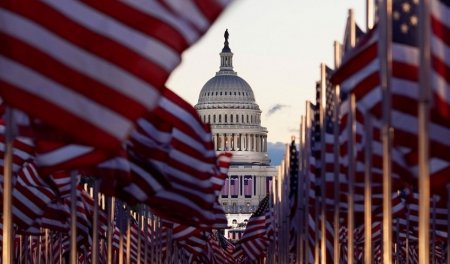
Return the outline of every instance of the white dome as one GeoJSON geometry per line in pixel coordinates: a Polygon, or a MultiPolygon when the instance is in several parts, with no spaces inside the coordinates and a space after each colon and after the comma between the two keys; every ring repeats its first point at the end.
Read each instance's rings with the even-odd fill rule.
{"type": "Polygon", "coordinates": [[[195,107],[203,121],[211,125],[215,147],[216,151],[231,151],[233,155],[232,163],[237,164],[260,164],[269,165],[270,161],[267,154],[267,129],[261,126],[261,112],[255,100],[255,97],[252,89],[248,83],[234,72],[232,62],[233,54],[228,45],[228,39],[226,38],[225,45],[220,54],[221,63],[219,72],[204,85],[200,92],[198,102],[195,107]]]}

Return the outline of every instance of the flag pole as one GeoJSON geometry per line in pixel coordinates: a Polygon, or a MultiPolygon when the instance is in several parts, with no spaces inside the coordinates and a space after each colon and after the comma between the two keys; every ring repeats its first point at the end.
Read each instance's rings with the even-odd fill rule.
{"type": "Polygon", "coordinates": [[[320,228],[321,232],[320,247],[321,251],[320,255],[321,263],[327,263],[326,241],[326,191],[325,166],[326,160],[325,156],[326,152],[326,142],[325,137],[326,121],[325,114],[327,106],[326,105],[326,88],[327,84],[326,67],[325,63],[320,63],[320,74],[321,78],[320,87],[320,100],[319,107],[320,115],[319,113],[320,120],[321,130],[321,168],[320,178],[321,187],[320,185],[321,193],[320,216],[320,228]]]}
{"type": "Polygon", "coordinates": [[[419,235],[418,239],[419,253],[419,263],[428,264],[430,253],[429,233],[430,215],[430,193],[429,158],[428,125],[429,127],[429,109],[430,93],[429,89],[430,85],[430,36],[429,7],[429,0],[421,0],[419,4],[419,52],[420,56],[419,65],[419,107],[418,111],[419,163],[419,177],[418,181],[419,197],[419,235]]]}
{"type": "MultiPolygon", "coordinates": [[[[354,94],[349,94],[349,114],[348,123],[349,127],[348,134],[349,132],[348,147],[348,196],[347,203],[348,201],[347,222],[347,258],[349,264],[354,264],[354,230],[355,226],[354,221],[354,192],[355,170],[355,156],[354,150],[356,142],[355,141],[356,117],[356,103],[354,94]]],[[[356,25],[355,20],[354,13],[353,9],[349,9],[350,27],[350,44],[352,48],[356,46],[356,25]]]]}
{"type": "Polygon", "coordinates": [[[436,205],[438,197],[434,195],[431,197],[432,205],[432,210],[431,227],[432,225],[431,232],[431,262],[434,263],[435,263],[435,259],[436,255],[435,256],[436,242],[436,205]]]}
{"type": "Polygon", "coordinates": [[[107,260],[107,264],[112,264],[113,262],[112,241],[114,229],[113,225],[114,217],[114,207],[115,201],[114,197],[107,197],[106,199],[107,213],[107,260]]]}
{"type": "Polygon", "coordinates": [[[147,206],[144,206],[144,235],[145,233],[144,242],[144,263],[147,263],[148,261],[148,237],[149,235],[152,242],[153,240],[153,239],[150,235],[148,231],[148,211],[147,206]]]}
{"type": "Polygon", "coordinates": [[[304,139],[305,133],[305,117],[301,116],[300,126],[299,141],[299,178],[297,183],[298,189],[298,195],[297,199],[298,203],[299,221],[299,229],[297,235],[297,246],[296,263],[301,263],[304,258],[304,223],[305,205],[303,204],[305,191],[304,190],[305,168],[304,164],[305,154],[304,156],[305,143],[304,139]]]}
{"type": "Polygon", "coordinates": [[[92,247],[91,251],[92,263],[98,263],[99,242],[98,235],[98,221],[99,201],[98,197],[99,193],[99,181],[95,178],[94,177],[93,196],[94,203],[93,214],[93,222],[92,247]]]}
{"type": "MultiPolygon", "coordinates": [[[[333,248],[334,264],[339,264],[340,253],[339,246],[339,228],[340,223],[339,219],[340,209],[339,205],[340,199],[340,174],[339,151],[339,116],[340,94],[340,86],[335,84],[334,95],[334,103],[335,101],[334,116],[334,156],[334,200],[333,223],[334,231],[333,244],[333,248]]],[[[341,62],[341,46],[336,40],[334,43],[334,65],[336,70],[340,66],[341,62]]]]}
{"type": "Polygon", "coordinates": [[[391,126],[391,104],[390,81],[392,62],[392,5],[392,0],[383,0],[380,9],[380,19],[379,26],[380,32],[379,44],[380,62],[380,75],[381,87],[383,95],[383,119],[382,134],[383,156],[383,222],[382,226],[383,238],[383,263],[392,263],[392,197],[391,158],[391,147],[392,143],[391,126]]]}
{"type": "Polygon", "coordinates": [[[142,216],[141,214],[142,210],[139,206],[137,213],[138,225],[137,250],[137,264],[140,264],[141,262],[141,248],[142,230],[142,216]]]}
{"type": "Polygon", "coordinates": [[[364,246],[364,264],[372,264],[372,256],[373,254],[372,247],[372,197],[372,139],[373,135],[372,120],[371,116],[368,112],[365,116],[365,132],[366,136],[365,147],[365,163],[364,186],[364,228],[365,233],[364,246]]]}
{"type": "Polygon", "coordinates": [[[77,173],[74,169],[71,172],[71,214],[70,241],[70,263],[72,264],[76,264],[77,262],[77,225],[77,196],[76,192],[77,188],[77,173]]]}
{"type": "Polygon", "coordinates": [[[131,262],[131,222],[131,215],[130,210],[128,205],[126,205],[126,209],[127,221],[127,230],[126,251],[126,264],[130,264],[131,262]]]}
{"type": "Polygon", "coordinates": [[[450,264],[450,184],[447,184],[447,221],[447,258],[447,264],[450,264]]]}
{"type": "Polygon", "coordinates": [[[347,220],[347,259],[349,264],[354,264],[354,230],[355,226],[354,221],[354,192],[355,170],[355,158],[356,156],[354,152],[355,144],[356,112],[356,105],[355,98],[354,94],[349,94],[349,104],[348,126],[349,126],[348,133],[348,196],[347,201],[348,205],[347,220]]]}
{"type": "Polygon", "coordinates": [[[13,263],[13,237],[12,214],[12,176],[13,143],[15,136],[15,127],[13,115],[13,109],[7,106],[6,111],[5,145],[4,160],[4,169],[3,173],[4,177],[3,188],[3,226],[2,259],[2,263],[9,264],[13,263]]]}
{"type": "Polygon", "coordinates": [[[305,134],[305,175],[306,179],[305,179],[304,183],[306,187],[304,187],[305,192],[304,199],[305,212],[304,217],[305,217],[304,224],[304,233],[305,239],[304,237],[305,244],[304,242],[305,249],[304,254],[305,252],[305,263],[310,263],[309,256],[310,249],[309,244],[309,196],[311,191],[310,188],[310,176],[311,172],[310,159],[312,155],[311,148],[311,102],[306,100],[306,111],[305,134]]]}
{"type": "Polygon", "coordinates": [[[366,0],[366,27],[367,31],[368,31],[373,28],[374,24],[374,17],[375,13],[374,9],[374,1],[372,0],[366,0]]]}

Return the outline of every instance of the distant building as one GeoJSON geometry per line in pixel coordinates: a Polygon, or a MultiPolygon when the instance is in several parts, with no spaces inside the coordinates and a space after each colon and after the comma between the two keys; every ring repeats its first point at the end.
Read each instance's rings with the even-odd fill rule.
{"type": "Polygon", "coordinates": [[[244,229],[246,222],[268,192],[271,192],[272,180],[277,174],[277,168],[270,165],[270,160],[267,153],[267,129],[261,125],[261,111],[257,103],[252,89],[248,83],[233,70],[233,56],[228,41],[228,33],[226,30],[224,46],[220,55],[220,71],[204,85],[200,93],[198,101],[195,107],[204,122],[210,124],[212,129],[214,145],[217,152],[226,151],[232,152],[233,156],[230,170],[219,200],[227,214],[228,224],[234,228],[230,232],[226,229],[225,234],[228,238],[239,239],[240,229],[244,229]]]}

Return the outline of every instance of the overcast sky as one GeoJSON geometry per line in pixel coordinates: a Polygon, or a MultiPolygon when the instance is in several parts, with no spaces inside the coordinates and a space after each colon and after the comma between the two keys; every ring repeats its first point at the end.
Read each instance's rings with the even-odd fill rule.
{"type": "Polygon", "coordinates": [[[197,102],[201,88],[219,69],[219,55],[224,43],[223,32],[228,28],[230,48],[234,54],[233,61],[234,70],[249,83],[255,94],[256,101],[262,110],[261,123],[269,130],[268,141],[288,143],[291,137],[299,135],[299,121],[305,110],[305,101],[314,99],[315,83],[320,77],[319,66],[322,61],[333,67],[333,41],[342,42],[345,24],[349,8],[354,8],[356,21],[360,27],[365,28],[365,1],[361,0],[235,0],[210,29],[201,40],[184,53],[181,65],[172,74],[166,85],[194,106],[197,102]]]}

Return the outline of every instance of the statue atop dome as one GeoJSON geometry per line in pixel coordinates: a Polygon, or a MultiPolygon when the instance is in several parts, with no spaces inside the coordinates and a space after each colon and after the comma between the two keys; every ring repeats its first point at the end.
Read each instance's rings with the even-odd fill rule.
{"type": "Polygon", "coordinates": [[[227,28],[224,34],[225,42],[226,43],[228,43],[229,33],[228,34],[228,30],[227,28]]]}
{"type": "Polygon", "coordinates": [[[231,49],[229,47],[229,41],[228,43],[229,36],[228,29],[226,29],[225,33],[224,31],[224,36],[225,40],[223,50],[222,48],[222,52],[231,52],[231,49]]]}

